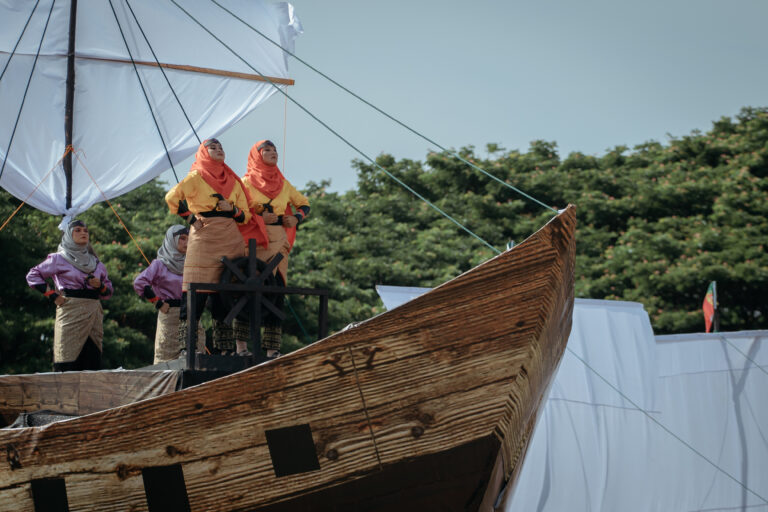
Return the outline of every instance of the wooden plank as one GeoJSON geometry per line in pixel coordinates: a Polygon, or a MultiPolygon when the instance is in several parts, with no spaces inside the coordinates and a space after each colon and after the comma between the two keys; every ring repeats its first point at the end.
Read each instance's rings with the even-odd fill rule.
{"type": "MultiPolygon", "coordinates": [[[[3,499],[0,499],[0,512],[13,512],[28,511],[35,512],[34,503],[32,498],[31,485],[29,482],[21,485],[15,486],[3,491],[0,495],[3,499]]],[[[2,457],[6,456],[3,452],[2,457]]]]}
{"type": "MultiPolygon", "coordinates": [[[[210,393],[201,386],[135,405],[48,426],[46,431],[54,434],[42,441],[29,428],[3,439],[19,449],[22,468],[10,472],[0,464],[0,481],[11,485],[47,474],[54,465],[58,473],[89,475],[89,490],[71,493],[70,506],[77,510],[126,510],[140,497],[128,495],[124,485],[115,487],[115,478],[140,479],[140,467],[173,461],[183,463],[193,508],[202,503],[203,510],[218,510],[221,505],[220,478],[244,482],[253,489],[265,487],[272,490],[259,492],[259,500],[274,500],[292,488],[290,482],[303,489],[328,483],[357,472],[370,471],[378,466],[351,368],[342,376],[331,366],[324,364],[327,354],[319,354],[298,369],[269,364],[259,372],[243,373],[216,381],[216,392],[210,393]],[[264,437],[264,430],[302,423],[309,416],[318,447],[323,449],[330,441],[341,438],[343,442],[335,443],[337,465],[319,474],[311,473],[276,480],[264,437]],[[212,467],[220,476],[211,480],[212,467]],[[171,429],[168,418],[176,418],[171,429]]],[[[255,505],[255,497],[245,496],[245,505],[255,505]]],[[[320,453],[321,465],[327,460],[326,451],[320,453]]]]}
{"type": "Polygon", "coordinates": [[[188,65],[183,65],[142,61],[133,61],[122,59],[113,59],[101,58],[78,55],[78,59],[112,63],[129,64],[135,64],[139,66],[169,69],[204,74],[254,81],[270,82],[275,84],[286,85],[290,86],[295,84],[295,80],[286,78],[268,76],[264,75],[243,73],[188,65]]]}

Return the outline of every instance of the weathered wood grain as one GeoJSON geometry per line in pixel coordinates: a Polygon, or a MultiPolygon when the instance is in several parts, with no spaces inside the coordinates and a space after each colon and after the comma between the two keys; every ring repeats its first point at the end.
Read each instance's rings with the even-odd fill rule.
{"type": "MultiPolygon", "coordinates": [[[[332,510],[336,503],[356,503],[350,492],[368,493],[357,500],[365,510],[388,510],[382,503],[405,510],[423,510],[432,493],[442,493],[441,505],[448,495],[446,510],[489,510],[503,482],[515,480],[546,390],[562,354],[569,333],[573,301],[574,211],[571,207],[523,243],[409,303],[272,362],[192,388],[37,428],[0,430],[0,510],[33,511],[28,482],[38,478],[64,477],[71,511],[147,511],[141,469],[180,463],[192,511],[332,510]],[[264,431],[309,424],[320,469],[277,478],[264,431]]],[[[100,396],[97,386],[76,398],[71,388],[58,381],[56,403],[65,408],[102,405],[117,399],[100,396]]],[[[12,391],[0,400],[8,409],[45,401],[43,383],[33,393],[12,391]]],[[[125,382],[116,393],[125,396],[131,386],[125,382]]]]}

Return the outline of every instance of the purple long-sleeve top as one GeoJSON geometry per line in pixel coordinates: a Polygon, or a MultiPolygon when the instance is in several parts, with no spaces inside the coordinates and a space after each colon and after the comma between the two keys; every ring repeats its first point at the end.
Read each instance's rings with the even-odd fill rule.
{"type": "Polygon", "coordinates": [[[182,276],[172,272],[158,259],[154,259],[150,265],[135,278],[133,285],[137,295],[150,299],[154,297],[145,297],[145,286],[151,286],[155,296],[164,301],[172,299],[180,299],[182,295],[182,276]]]}
{"type": "MultiPolygon", "coordinates": [[[[69,289],[76,290],[97,290],[86,282],[89,275],[74,266],[58,253],[52,253],[41,263],[30,269],[26,277],[29,286],[38,289],[46,284],[46,279],[52,279],[57,290],[69,289]]],[[[106,288],[106,293],[98,295],[102,299],[107,299],[111,297],[113,292],[112,284],[108,277],[106,267],[100,261],[91,275],[98,278],[106,288]]]]}

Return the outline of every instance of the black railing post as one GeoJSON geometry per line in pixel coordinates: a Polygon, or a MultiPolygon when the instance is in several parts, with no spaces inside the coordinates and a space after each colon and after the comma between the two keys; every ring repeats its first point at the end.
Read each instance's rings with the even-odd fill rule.
{"type": "Polygon", "coordinates": [[[186,345],[187,353],[186,357],[187,363],[187,369],[191,370],[195,368],[196,349],[197,341],[197,327],[198,319],[196,318],[197,300],[197,293],[195,284],[190,283],[187,295],[187,328],[186,345]]]}
{"type": "MultiPolygon", "coordinates": [[[[252,352],[257,358],[260,361],[265,359],[265,354],[262,354],[261,345],[261,322],[262,316],[261,311],[262,295],[260,291],[256,290],[252,295],[251,306],[249,313],[249,323],[250,343],[252,352]]],[[[257,282],[256,275],[258,271],[257,244],[255,239],[249,239],[249,282],[257,282]]]]}

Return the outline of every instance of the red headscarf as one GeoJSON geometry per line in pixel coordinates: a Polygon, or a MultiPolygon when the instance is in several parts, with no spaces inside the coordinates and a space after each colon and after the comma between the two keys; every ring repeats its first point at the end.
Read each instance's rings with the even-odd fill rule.
{"type": "Polygon", "coordinates": [[[224,163],[212,159],[205,144],[212,139],[208,139],[201,143],[196,154],[196,158],[191,167],[191,170],[197,170],[208,185],[209,185],[226,199],[229,197],[236,183],[238,183],[239,179],[229,166],[224,163]]]}
{"type": "Polygon", "coordinates": [[[271,199],[275,198],[279,194],[282,189],[285,179],[277,165],[269,165],[264,162],[260,151],[262,144],[268,143],[274,147],[272,143],[266,140],[261,140],[252,147],[249,154],[245,178],[258,190],[271,199]]]}

